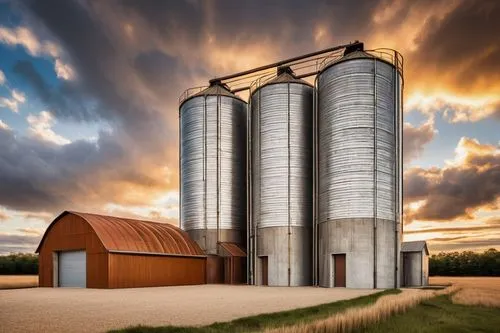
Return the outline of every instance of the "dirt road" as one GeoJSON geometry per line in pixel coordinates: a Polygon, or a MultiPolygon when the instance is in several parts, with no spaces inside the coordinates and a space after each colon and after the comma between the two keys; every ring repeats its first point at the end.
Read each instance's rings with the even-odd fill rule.
{"type": "Polygon", "coordinates": [[[0,331],[5,332],[100,332],[116,328],[121,328],[139,324],[156,326],[165,325],[204,325],[219,321],[228,321],[240,317],[304,307],[367,295],[377,291],[372,290],[334,289],[307,287],[297,287],[291,288],[279,287],[232,286],[226,285],[202,285],[194,286],[126,289],[110,290],[51,288],[40,288],[9,290],[0,290],[0,331]]]}

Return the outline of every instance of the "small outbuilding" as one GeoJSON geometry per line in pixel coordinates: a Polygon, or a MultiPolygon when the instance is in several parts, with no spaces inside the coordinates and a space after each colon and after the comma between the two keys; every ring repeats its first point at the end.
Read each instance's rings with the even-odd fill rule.
{"type": "Polygon", "coordinates": [[[65,211],[49,225],[36,251],[39,255],[39,286],[44,287],[120,288],[202,284],[206,283],[206,257],[198,244],[189,238],[186,232],[170,224],[91,214],[65,211]]]}
{"type": "Polygon", "coordinates": [[[401,283],[402,287],[410,287],[427,286],[429,277],[429,253],[426,241],[414,241],[412,242],[403,242],[401,246],[402,274],[401,283]]]}

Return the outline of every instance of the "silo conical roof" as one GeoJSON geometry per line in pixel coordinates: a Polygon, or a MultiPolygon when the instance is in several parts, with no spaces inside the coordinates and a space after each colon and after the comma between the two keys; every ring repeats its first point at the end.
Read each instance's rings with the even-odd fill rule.
{"type": "Polygon", "coordinates": [[[278,75],[274,78],[271,80],[266,82],[261,86],[257,89],[257,90],[269,85],[283,83],[293,83],[302,84],[313,87],[312,86],[311,84],[303,80],[296,77],[290,69],[286,70],[278,70],[278,75]]]}
{"type": "Polygon", "coordinates": [[[309,83],[301,79],[296,78],[295,76],[289,73],[285,72],[284,72],[279,75],[273,79],[264,84],[266,85],[270,84],[283,83],[297,83],[301,84],[310,85],[309,83]]]}
{"type": "Polygon", "coordinates": [[[230,97],[239,98],[239,97],[232,93],[226,88],[223,86],[219,84],[213,84],[207,88],[198,93],[197,93],[190,97],[203,96],[209,95],[213,96],[217,96],[218,95],[230,97]]]}
{"type": "Polygon", "coordinates": [[[186,102],[191,99],[196,97],[207,96],[224,96],[234,98],[240,100],[244,102],[241,98],[233,93],[227,88],[223,85],[219,83],[214,83],[205,89],[191,96],[190,96],[181,102],[180,106],[181,106],[186,102]]]}
{"type": "Polygon", "coordinates": [[[358,50],[356,50],[348,53],[339,58],[333,60],[325,64],[321,71],[322,72],[334,65],[342,62],[357,59],[375,59],[386,63],[392,66],[396,66],[395,65],[387,60],[370,53],[364,51],[358,50]]]}

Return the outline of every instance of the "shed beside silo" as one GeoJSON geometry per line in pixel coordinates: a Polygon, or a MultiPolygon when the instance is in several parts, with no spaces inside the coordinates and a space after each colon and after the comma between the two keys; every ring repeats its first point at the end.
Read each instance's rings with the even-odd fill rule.
{"type": "Polygon", "coordinates": [[[412,242],[403,242],[401,247],[402,273],[401,281],[403,287],[428,286],[429,270],[429,253],[427,245],[425,241],[414,241],[412,242]]]}
{"type": "Polygon", "coordinates": [[[36,251],[39,255],[39,286],[47,287],[121,288],[201,284],[206,283],[206,257],[200,247],[188,237],[187,233],[170,224],[83,213],[65,211],[52,222],[46,231],[36,251]]]}

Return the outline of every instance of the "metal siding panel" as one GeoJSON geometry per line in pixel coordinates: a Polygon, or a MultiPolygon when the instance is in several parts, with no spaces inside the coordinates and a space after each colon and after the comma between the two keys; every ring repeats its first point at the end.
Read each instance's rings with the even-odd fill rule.
{"type": "Polygon", "coordinates": [[[395,175],[399,152],[395,151],[395,134],[399,129],[394,128],[395,100],[398,94],[397,89],[401,89],[398,82],[394,82],[394,68],[387,63],[369,58],[341,62],[328,68],[319,75],[318,135],[319,201],[319,223],[342,218],[373,218],[376,210],[379,219],[395,220],[396,206],[394,201],[396,188],[395,175]],[[374,122],[376,109],[377,138],[374,138],[375,132],[374,122]],[[374,210],[374,198],[376,192],[377,209],[374,210]],[[375,151],[377,164],[375,169],[375,151]]]}
{"type": "Polygon", "coordinates": [[[109,273],[108,264],[108,253],[91,254],[87,252],[87,288],[108,288],[108,277],[109,273]]]}
{"type": "Polygon", "coordinates": [[[183,285],[204,284],[206,280],[206,258],[180,257],[172,257],[148,255],[116,254],[109,254],[109,288],[125,288],[148,287],[179,285],[183,285]]]}
{"type": "Polygon", "coordinates": [[[288,226],[290,217],[290,226],[299,226],[310,227],[312,222],[312,104],[313,88],[305,84],[293,83],[277,83],[262,87],[252,95],[252,155],[253,189],[253,221],[259,228],[288,226]]]}
{"type": "Polygon", "coordinates": [[[73,287],[86,288],[86,251],[70,251],[68,252],[59,252],[59,287],[73,287]]]}
{"type": "Polygon", "coordinates": [[[217,229],[217,212],[219,208],[219,228],[224,229],[246,230],[246,103],[238,99],[225,96],[198,96],[191,99],[182,104],[180,112],[181,141],[180,146],[180,155],[182,174],[180,183],[181,189],[181,225],[183,230],[210,229],[217,229]],[[219,117],[217,111],[219,106],[219,117]]]}

